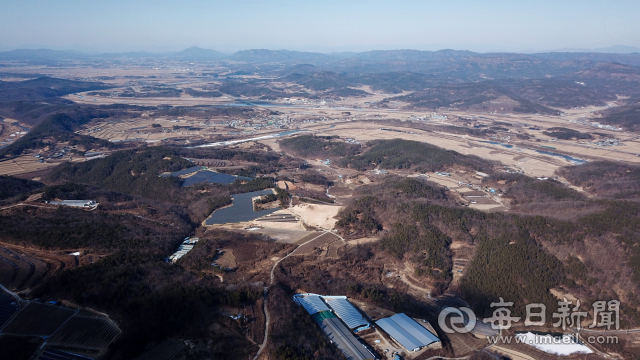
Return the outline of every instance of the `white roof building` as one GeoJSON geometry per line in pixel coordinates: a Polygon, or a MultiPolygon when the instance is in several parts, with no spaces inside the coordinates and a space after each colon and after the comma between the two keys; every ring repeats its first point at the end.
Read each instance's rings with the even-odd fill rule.
{"type": "Polygon", "coordinates": [[[418,351],[423,347],[440,341],[438,337],[426,328],[404,314],[400,313],[377,321],[376,324],[409,351],[418,351]]]}
{"type": "Polygon", "coordinates": [[[55,205],[59,205],[75,207],[81,207],[83,208],[92,210],[96,208],[99,204],[92,200],[64,200],[60,201],[50,201],[49,204],[55,205]]]}
{"type": "Polygon", "coordinates": [[[369,325],[369,323],[357,309],[348,301],[346,297],[340,296],[342,297],[322,296],[326,303],[335,313],[348,327],[350,329],[355,329],[364,326],[369,325]]]}
{"type": "Polygon", "coordinates": [[[329,311],[329,308],[322,299],[320,295],[310,294],[308,295],[297,295],[294,297],[300,305],[302,305],[309,314],[312,315],[318,312],[325,311],[329,311]]]}

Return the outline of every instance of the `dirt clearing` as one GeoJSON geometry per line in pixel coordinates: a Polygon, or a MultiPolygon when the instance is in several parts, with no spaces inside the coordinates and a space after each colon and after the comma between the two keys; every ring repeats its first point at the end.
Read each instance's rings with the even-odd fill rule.
{"type": "Polygon", "coordinates": [[[333,229],[337,221],[336,216],[342,207],[333,205],[305,204],[301,204],[288,209],[293,213],[301,218],[304,223],[308,225],[324,229],[333,229]]]}

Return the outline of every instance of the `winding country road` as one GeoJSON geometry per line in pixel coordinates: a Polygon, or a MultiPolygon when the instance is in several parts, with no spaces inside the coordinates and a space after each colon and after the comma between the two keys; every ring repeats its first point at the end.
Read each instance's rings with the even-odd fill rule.
{"type": "Polygon", "coordinates": [[[327,233],[327,230],[319,235],[304,243],[297,246],[295,249],[285,256],[277,261],[273,266],[270,273],[270,281],[269,286],[264,288],[264,294],[263,309],[265,316],[265,331],[263,341],[258,351],[253,359],[256,360],[261,354],[267,345],[269,333],[270,318],[267,306],[267,300],[268,290],[270,286],[274,283],[275,274],[275,270],[279,263],[290,256],[300,247],[308,243],[313,241],[319,237],[327,233]]]}

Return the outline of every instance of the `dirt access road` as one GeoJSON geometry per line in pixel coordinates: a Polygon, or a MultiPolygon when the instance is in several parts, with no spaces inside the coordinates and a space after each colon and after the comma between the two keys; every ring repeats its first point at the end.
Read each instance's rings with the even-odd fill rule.
{"type": "Polygon", "coordinates": [[[309,243],[322,236],[329,233],[334,235],[342,240],[340,241],[346,242],[343,238],[336,234],[326,231],[313,238],[308,241],[301,244],[288,254],[277,261],[276,261],[271,270],[270,277],[270,282],[268,286],[264,288],[264,295],[263,310],[265,314],[265,332],[263,342],[260,347],[253,360],[259,359],[258,358],[266,347],[268,340],[270,321],[270,317],[267,306],[268,296],[267,298],[268,292],[269,286],[270,286],[273,285],[275,277],[275,270],[279,263],[295,253],[296,250],[302,246],[309,243]]]}

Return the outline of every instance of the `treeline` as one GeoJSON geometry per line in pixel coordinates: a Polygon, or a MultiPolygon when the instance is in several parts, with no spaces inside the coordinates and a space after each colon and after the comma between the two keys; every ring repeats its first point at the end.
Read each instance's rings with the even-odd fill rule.
{"type": "Polygon", "coordinates": [[[446,282],[451,280],[452,262],[452,257],[449,248],[451,241],[449,237],[433,226],[426,224],[419,225],[403,223],[396,223],[382,239],[380,243],[383,248],[399,258],[403,258],[408,252],[413,263],[417,265],[415,269],[416,275],[421,276],[427,275],[432,278],[438,281],[446,282]]]}
{"type": "Polygon", "coordinates": [[[123,249],[145,249],[151,247],[168,251],[174,243],[189,231],[189,225],[182,223],[182,227],[165,225],[141,219],[129,214],[118,215],[95,211],[90,212],[76,208],[61,206],[54,210],[26,207],[15,207],[0,217],[0,235],[4,241],[25,246],[34,246],[44,249],[72,249],[89,248],[102,250],[123,249]]]}
{"type": "Polygon", "coordinates": [[[98,82],[90,82],[61,79],[46,77],[39,77],[39,78],[21,81],[0,81],[0,98],[2,102],[15,101],[34,101],[46,98],[58,97],[72,93],[87,91],[91,90],[108,88],[111,86],[98,82]]]}
{"type": "Polygon", "coordinates": [[[339,165],[352,168],[361,171],[373,169],[377,167],[384,169],[414,169],[421,172],[442,171],[452,166],[462,166],[478,171],[491,172],[493,168],[493,163],[475,156],[461,154],[451,150],[447,150],[425,143],[399,139],[391,140],[376,140],[367,144],[367,149],[360,155],[347,156],[339,160],[339,165]]]}
{"type": "Polygon", "coordinates": [[[20,155],[26,150],[30,149],[43,148],[51,144],[48,138],[54,142],[69,142],[69,145],[80,145],[86,149],[103,147],[112,148],[116,148],[120,146],[106,140],[100,139],[85,135],[76,134],[74,131],[83,125],[94,119],[111,117],[123,113],[120,109],[113,107],[90,107],[74,106],[73,108],[67,109],[63,112],[59,112],[49,116],[33,128],[25,135],[10,145],[0,150],[0,156],[7,155],[20,155]]]}
{"type": "MultiPolygon", "coordinates": [[[[50,173],[47,180],[56,184],[75,183],[96,186],[109,190],[165,203],[165,208],[177,204],[188,208],[192,223],[199,223],[212,213],[217,208],[230,204],[230,194],[250,192],[274,187],[273,177],[258,177],[251,181],[237,180],[233,183],[228,185],[201,183],[186,187],[181,186],[183,179],[176,177],[159,177],[162,172],[172,172],[190,167],[192,163],[184,159],[182,149],[162,147],[154,147],[115,152],[104,158],[81,163],[65,163],[59,166],[50,173]]],[[[239,157],[265,159],[256,154],[233,154],[239,157]]]]}
{"type": "Polygon", "coordinates": [[[40,188],[44,186],[42,183],[30,180],[22,179],[10,176],[0,175],[0,200],[4,200],[21,194],[40,188]]]}
{"type": "Polygon", "coordinates": [[[591,135],[587,133],[583,133],[572,129],[560,127],[552,127],[543,132],[545,135],[556,138],[564,140],[568,140],[575,139],[579,140],[588,139],[594,139],[591,135]]]}
{"type": "Polygon", "coordinates": [[[270,100],[276,99],[282,97],[289,97],[294,95],[292,94],[288,94],[283,91],[274,90],[262,84],[257,84],[242,82],[224,82],[218,89],[219,92],[238,97],[242,96],[251,97],[260,97],[261,99],[270,100]]]}
{"type": "MultiPolygon", "coordinates": [[[[457,108],[485,107],[490,106],[489,102],[502,97],[508,97],[513,101],[514,105],[509,105],[514,112],[529,113],[558,114],[558,111],[528,100],[518,95],[498,82],[482,82],[484,83],[460,84],[450,84],[421,89],[410,94],[393,98],[394,100],[407,102],[416,107],[427,108],[435,110],[439,108],[453,106],[457,108]]],[[[388,102],[392,100],[386,99],[382,102],[388,102]]]]}
{"type": "Polygon", "coordinates": [[[577,191],[565,186],[559,182],[554,180],[540,180],[517,174],[514,174],[517,179],[511,183],[505,195],[512,200],[512,205],[516,205],[522,203],[532,203],[536,202],[543,203],[546,201],[570,201],[585,200],[585,196],[581,194],[577,191]]]}
{"type": "Polygon", "coordinates": [[[324,176],[316,172],[304,172],[300,177],[300,181],[303,182],[317,185],[326,186],[332,186],[333,182],[329,180],[324,176]]]}
{"type": "Polygon", "coordinates": [[[398,193],[385,194],[378,184],[360,187],[352,202],[340,214],[336,225],[345,236],[354,238],[373,233],[383,235],[379,246],[387,252],[411,262],[418,275],[428,276],[435,281],[435,289],[446,289],[450,280],[452,260],[449,245],[451,238],[476,247],[475,255],[467,268],[457,291],[482,317],[491,315],[489,304],[499,297],[515,303],[514,307],[523,311],[525,303],[541,302],[554,309],[557,301],[550,293],[549,289],[562,286],[587,299],[609,299],[622,297],[624,304],[622,312],[626,322],[637,323],[640,319],[640,314],[635,310],[640,278],[640,204],[628,201],[587,200],[580,194],[553,181],[528,180],[518,175],[507,184],[512,187],[507,193],[520,199],[527,198],[519,193],[533,194],[541,204],[546,203],[551,210],[556,203],[580,201],[589,207],[589,211],[576,214],[569,220],[560,220],[565,216],[547,211],[544,216],[527,216],[514,214],[486,213],[463,207],[458,207],[445,199],[413,197],[398,193]],[[586,249],[584,244],[596,244],[602,241],[614,250],[615,265],[599,252],[586,249]],[[619,282],[629,288],[627,296],[611,291],[611,282],[619,282]],[[633,274],[632,278],[621,279],[619,266],[627,267],[633,274]],[[632,280],[634,285],[628,284],[626,279],[632,280]]]}
{"type": "Polygon", "coordinates": [[[82,163],[65,163],[56,168],[49,176],[50,180],[56,182],[72,182],[96,185],[111,190],[123,193],[140,196],[156,200],[169,201],[174,197],[179,190],[182,180],[174,177],[159,177],[158,175],[164,172],[173,172],[191,166],[190,162],[182,158],[176,150],[158,147],[139,150],[130,150],[115,152],[104,158],[82,163]]]}
{"type": "Polygon", "coordinates": [[[231,160],[237,160],[260,163],[265,163],[278,161],[281,157],[276,154],[264,152],[249,151],[245,151],[229,149],[205,148],[201,148],[197,149],[180,149],[181,153],[184,157],[196,159],[208,159],[231,160]]]}
{"type": "MultiPolygon", "coordinates": [[[[168,337],[179,336],[190,338],[201,338],[211,325],[226,327],[218,318],[218,309],[222,306],[240,307],[252,304],[262,296],[262,289],[240,287],[228,290],[218,285],[220,283],[209,276],[198,280],[193,274],[184,271],[181,267],[167,264],[160,254],[123,251],[106,257],[97,262],[67,271],[51,279],[34,291],[34,296],[50,298],[67,298],[81,305],[94,307],[118,316],[124,323],[124,334],[112,345],[111,358],[133,358],[145,350],[146,344],[157,343],[168,337]]],[[[220,342],[231,340],[213,338],[211,345],[212,349],[224,344],[220,342]]],[[[218,356],[231,356],[230,352],[217,353],[218,356]]]]}
{"type": "Polygon", "coordinates": [[[357,153],[361,146],[354,144],[348,144],[341,140],[336,136],[321,137],[312,135],[302,135],[284,139],[279,141],[279,145],[287,151],[304,158],[310,157],[329,158],[351,156],[357,153]]]}
{"type": "Polygon", "coordinates": [[[411,201],[430,201],[443,204],[450,204],[451,200],[447,198],[442,188],[424,181],[409,178],[391,177],[384,182],[361,187],[357,189],[355,195],[358,199],[348,204],[340,213],[336,226],[346,234],[374,234],[383,229],[383,225],[391,227],[395,218],[399,220],[394,204],[411,201]]]}
{"type": "Polygon", "coordinates": [[[580,165],[564,167],[558,170],[559,175],[565,177],[569,182],[601,197],[608,197],[618,199],[636,199],[640,198],[640,166],[613,162],[605,161],[596,161],[580,165]]]}
{"type": "MultiPolygon", "coordinates": [[[[601,111],[600,113],[604,117],[596,119],[596,121],[621,127],[627,130],[636,131],[640,126],[640,104],[635,104],[611,108],[601,111]]],[[[636,94],[636,99],[639,97],[636,94]]]]}
{"type": "Polygon", "coordinates": [[[185,87],[184,92],[193,97],[197,97],[212,98],[220,97],[224,94],[218,91],[200,91],[190,88],[186,88],[185,87]]]}

